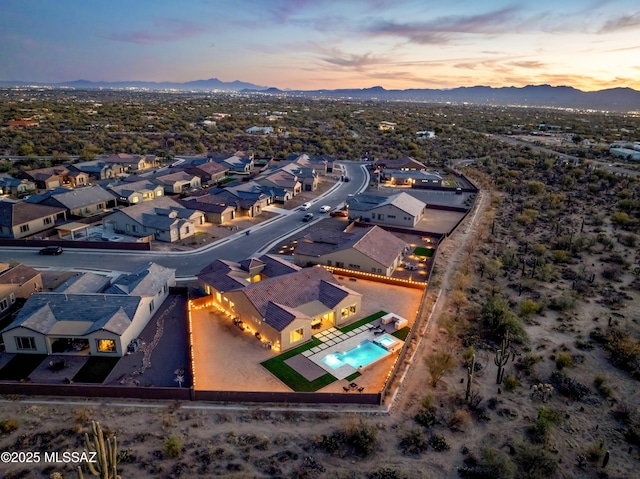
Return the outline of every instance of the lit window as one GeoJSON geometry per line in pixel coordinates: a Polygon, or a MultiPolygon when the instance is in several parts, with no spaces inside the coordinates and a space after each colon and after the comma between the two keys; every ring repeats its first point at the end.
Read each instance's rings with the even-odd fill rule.
{"type": "Polygon", "coordinates": [[[114,340],[110,339],[96,339],[96,343],[97,349],[100,352],[116,352],[116,344],[114,340]]]}
{"type": "Polygon", "coordinates": [[[303,339],[304,335],[304,331],[303,328],[299,328],[290,332],[290,343],[294,343],[299,341],[303,339]]]}

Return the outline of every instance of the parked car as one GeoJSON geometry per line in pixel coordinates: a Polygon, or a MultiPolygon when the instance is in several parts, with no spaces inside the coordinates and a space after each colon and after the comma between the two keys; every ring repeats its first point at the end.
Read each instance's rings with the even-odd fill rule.
{"type": "Polygon", "coordinates": [[[306,213],[302,220],[304,222],[308,222],[313,219],[313,213],[306,213]]]}
{"type": "Polygon", "coordinates": [[[327,213],[331,211],[331,206],[325,205],[324,205],[320,207],[319,211],[322,213],[327,213]]]}
{"type": "Polygon", "coordinates": [[[41,255],[58,255],[62,254],[63,250],[62,247],[58,246],[47,246],[39,251],[40,256],[41,255]]]}
{"type": "Polygon", "coordinates": [[[348,211],[346,210],[336,210],[331,212],[330,211],[330,216],[335,217],[348,217],[348,211]]]}
{"type": "Polygon", "coordinates": [[[305,210],[309,210],[311,206],[311,203],[307,202],[301,205],[301,209],[307,211],[305,210]]]}
{"type": "Polygon", "coordinates": [[[459,187],[457,187],[456,190],[456,194],[462,195],[461,194],[463,193],[461,188],[459,187]]]}

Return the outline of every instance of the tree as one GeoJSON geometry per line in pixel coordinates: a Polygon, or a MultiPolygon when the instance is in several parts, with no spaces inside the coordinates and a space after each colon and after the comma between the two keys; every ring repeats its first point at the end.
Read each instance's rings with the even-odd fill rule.
{"type": "Polygon", "coordinates": [[[431,377],[431,383],[433,387],[436,387],[441,378],[455,367],[455,362],[453,354],[450,351],[438,350],[433,353],[424,360],[431,377]]]}

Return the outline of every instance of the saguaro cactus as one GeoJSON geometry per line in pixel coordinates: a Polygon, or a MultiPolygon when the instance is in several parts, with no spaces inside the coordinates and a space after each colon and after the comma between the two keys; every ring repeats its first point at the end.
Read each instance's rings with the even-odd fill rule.
{"type": "Polygon", "coordinates": [[[465,401],[468,401],[471,393],[471,385],[473,378],[475,370],[475,364],[476,356],[474,353],[471,358],[470,363],[467,368],[467,384],[466,388],[465,401]]]}
{"type": "MultiPolygon", "coordinates": [[[[89,455],[90,452],[95,453],[95,458],[96,462],[87,462],[87,466],[91,474],[102,479],[122,479],[117,473],[117,439],[115,435],[112,435],[105,440],[104,433],[99,422],[92,421],[92,438],[90,439],[88,433],[85,433],[85,454],[89,455]]],[[[78,466],[79,479],[84,479],[81,467],[78,466]]]]}
{"type": "Polygon", "coordinates": [[[497,377],[497,385],[501,384],[504,374],[504,367],[509,360],[510,354],[510,345],[511,343],[507,332],[504,337],[502,341],[500,349],[496,350],[494,361],[498,368],[497,377]]]}

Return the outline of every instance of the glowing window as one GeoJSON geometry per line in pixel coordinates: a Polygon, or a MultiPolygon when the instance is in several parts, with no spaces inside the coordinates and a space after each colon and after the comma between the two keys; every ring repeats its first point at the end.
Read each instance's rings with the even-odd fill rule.
{"type": "Polygon", "coordinates": [[[108,339],[96,339],[97,350],[100,352],[116,352],[116,344],[114,340],[108,339]]]}
{"type": "Polygon", "coordinates": [[[299,341],[303,339],[304,335],[304,331],[303,328],[299,328],[290,332],[290,343],[294,343],[299,341]]]}

